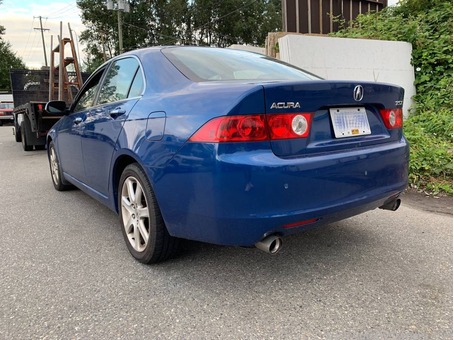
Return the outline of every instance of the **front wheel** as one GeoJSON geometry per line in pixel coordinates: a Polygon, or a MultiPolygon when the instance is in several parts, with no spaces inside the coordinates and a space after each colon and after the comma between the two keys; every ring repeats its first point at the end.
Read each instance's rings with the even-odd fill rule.
{"type": "Polygon", "coordinates": [[[154,263],[161,262],[173,256],[177,249],[178,243],[178,239],[170,236],[165,225],[153,191],[144,171],[136,164],[131,164],[125,168],[120,179],[119,188],[118,203],[123,235],[129,251],[133,257],[142,263],[154,263]]]}
{"type": "Polygon", "coordinates": [[[72,186],[63,179],[60,165],[59,161],[54,144],[50,141],[48,149],[48,156],[51,175],[52,180],[54,187],[57,191],[64,191],[72,188],[72,186]]]}

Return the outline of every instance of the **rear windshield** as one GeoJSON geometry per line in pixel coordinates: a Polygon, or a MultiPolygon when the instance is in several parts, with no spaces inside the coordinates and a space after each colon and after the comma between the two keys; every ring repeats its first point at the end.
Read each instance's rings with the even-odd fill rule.
{"type": "Polygon", "coordinates": [[[279,80],[290,81],[313,80],[320,78],[305,71],[290,65],[265,56],[260,54],[230,49],[204,48],[200,47],[184,47],[180,48],[169,48],[161,50],[164,54],[185,76],[194,81],[245,80],[257,80],[270,81],[279,80]]]}

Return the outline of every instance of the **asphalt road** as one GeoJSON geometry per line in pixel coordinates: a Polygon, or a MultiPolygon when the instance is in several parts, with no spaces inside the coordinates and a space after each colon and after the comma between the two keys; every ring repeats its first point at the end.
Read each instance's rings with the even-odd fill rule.
{"type": "Polygon", "coordinates": [[[275,257],[255,249],[223,247],[187,241],[178,258],[159,265],[148,266],[137,263],[127,252],[116,215],[78,190],[63,193],[53,190],[45,151],[23,152],[20,143],[14,142],[10,127],[0,127],[0,271],[0,339],[435,339],[452,339],[452,214],[440,212],[435,213],[416,208],[407,202],[396,212],[377,210],[284,240],[284,249],[275,257]]]}

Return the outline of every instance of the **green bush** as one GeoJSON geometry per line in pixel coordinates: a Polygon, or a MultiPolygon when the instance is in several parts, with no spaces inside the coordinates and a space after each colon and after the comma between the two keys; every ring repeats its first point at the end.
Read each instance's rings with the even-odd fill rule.
{"type": "Polygon", "coordinates": [[[453,116],[452,112],[453,104],[453,74],[452,70],[453,56],[452,0],[402,0],[398,6],[385,8],[382,12],[359,15],[355,21],[350,23],[340,22],[345,27],[334,36],[404,41],[410,42],[413,46],[412,61],[416,71],[415,76],[416,95],[413,99],[415,103],[409,118],[405,121],[404,132],[410,143],[410,167],[409,180],[411,186],[427,192],[436,194],[442,192],[452,194],[452,178],[453,174],[452,159],[453,116]]]}
{"type": "Polygon", "coordinates": [[[410,144],[410,158],[409,181],[411,186],[421,190],[435,194],[442,192],[452,194],[452,177],[453,173],[452,158],[452,142],[431,132],[426,129],[427,123],[418,121],[418,116],[411,116],[404,124],[404,128],[405,134],[410,144]]]}

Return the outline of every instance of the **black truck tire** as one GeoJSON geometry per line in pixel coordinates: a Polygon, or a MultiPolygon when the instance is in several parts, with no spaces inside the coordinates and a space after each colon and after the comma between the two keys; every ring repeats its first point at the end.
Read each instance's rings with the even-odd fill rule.
{"type": "Polygon", "coordinates": [[[33,145],[28,144],[27,138],[26,135],[27,135],[26,131],[27,127],[25,123],[25,121],[24,120],[21,124],[20,130],[22,145],[24,151],[32,151],[33,149],[33,145]]]}
{"type": "Polygon", "coordinates": [[[15,141],[17,142],[21,142],[22,141],[21,130],[19,126],[15,124],[14,133],[15,137],[15,141]]]}
{"type": "Polygon", "coordinates": [[[15,141],[17,142],[21,142],[22,140],[21,131],[20,126],[18,122],[18,115],[16,116],[15,114],[14,121],[14,130],[15,141]]]}

